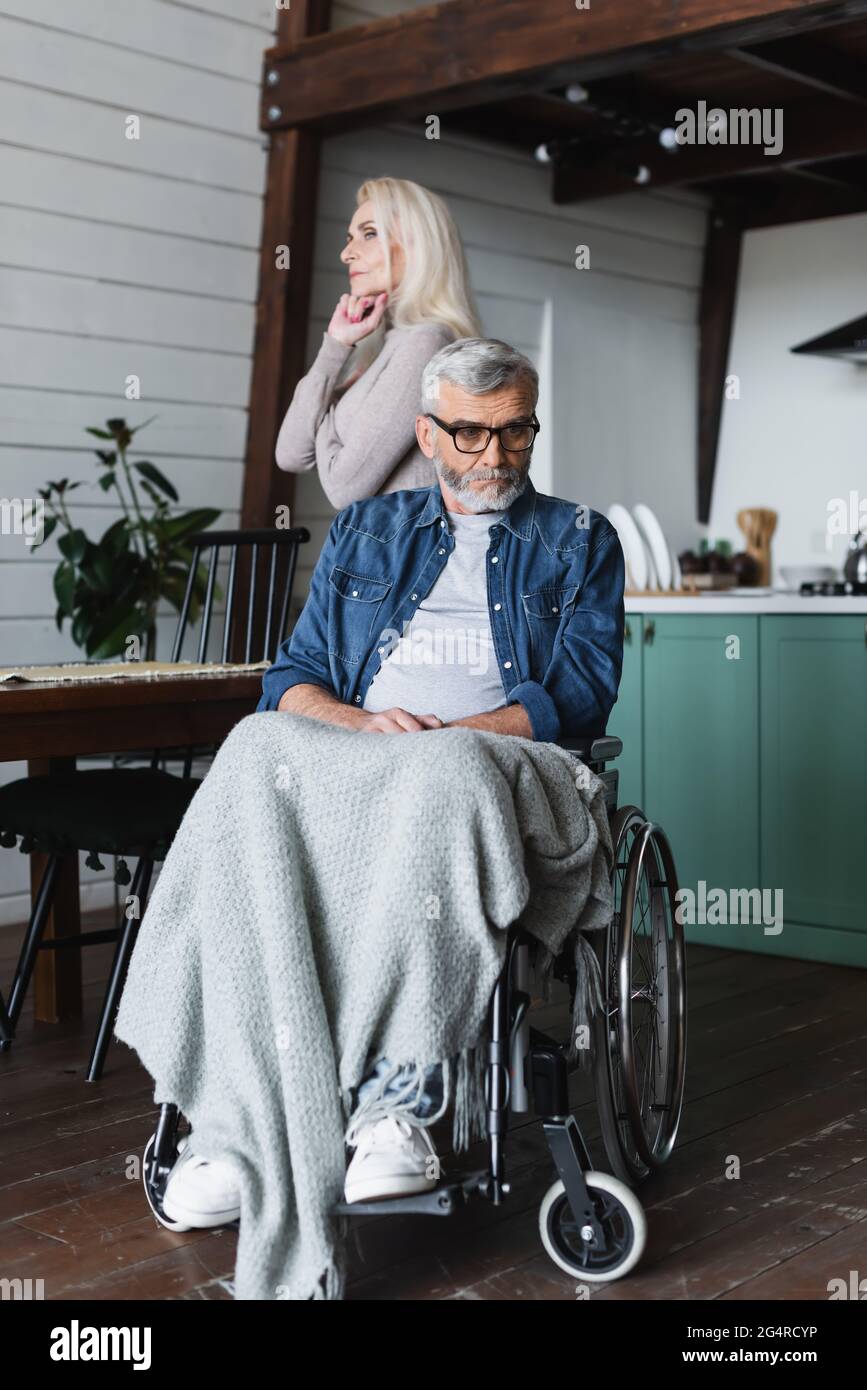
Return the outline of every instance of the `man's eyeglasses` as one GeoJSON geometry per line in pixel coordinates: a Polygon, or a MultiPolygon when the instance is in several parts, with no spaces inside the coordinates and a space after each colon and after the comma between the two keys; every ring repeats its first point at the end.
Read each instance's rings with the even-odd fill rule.
{"type": "Polygon", "coordinates": [[[426,415],[451,436],[457,450],[463,453],[473,454],[485,452],[492,435],[497,435],[501,447],[508,452],[523,452],[531,448],[541,427],[534,413],[530,420],[512,422],[500,427],[489,427],[481,425],[452,426],[430,413],[426,415]]]}

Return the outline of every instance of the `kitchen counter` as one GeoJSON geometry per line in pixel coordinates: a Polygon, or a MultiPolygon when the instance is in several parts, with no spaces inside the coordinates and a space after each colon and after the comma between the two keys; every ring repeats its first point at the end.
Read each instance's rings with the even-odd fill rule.
{"type": "Polygon", "coordinates": [[[618,761],[618,804],[639,806],[670,838],[679,884],[697,894],[702,881],[730,895],[759,888],[771,891],[782,934],[767,933],[754,917],[707,913],[707,922],[684,922],[686,940],[726,949],[764,952],[867,969],[867,915],[864,904],[867,820],[864,815],[867,738],[867,596],[815,598],[780,592],[751,598],[661,598],[631,594],[625,628],[622,676],[607,731],[624,742],[618,761]]]}
{"type": "Polygon", "coordinates": [[[719,615],[731,613],[779,615],[807,614],[867,615],[867,595],[830,597],[816,596],[803,596],[798,593],[780,590],[770,595],[760,596],[733,596],[724,592],[699,596],[686,596],[660,597],[631,592],[625,598],[625,609],[627,613],[715,614],[719,615]]]}

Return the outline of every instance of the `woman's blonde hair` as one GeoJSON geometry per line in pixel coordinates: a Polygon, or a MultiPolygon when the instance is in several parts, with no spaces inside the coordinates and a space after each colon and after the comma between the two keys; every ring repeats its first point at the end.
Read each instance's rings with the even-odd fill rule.
{"type": "Polygon", "coordinates": [[[372,202],[378,235],[382,239],[389,295],[388,311],[379,329],[359,344],[356,365],[368,365],[381,349],[386,326],[403,327],[419,323],[441,323],[456,338],[479,336],[481,329],[470,286],[467,263],[457,227],[443,199],[413,181],[382,176],[365,181],[357,191],[357,206],[372,202]],[[392,286],[391,243],[398,243],[404,251],[405,269],[399,287],[392,286]]]}

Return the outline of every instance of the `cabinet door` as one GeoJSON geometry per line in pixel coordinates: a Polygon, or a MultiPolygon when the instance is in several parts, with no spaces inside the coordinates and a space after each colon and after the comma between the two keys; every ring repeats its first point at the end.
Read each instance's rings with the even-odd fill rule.
{"type": "Polygon", "coordinates": [[[620,738],[625,746],[615,765],[619,774],[618,805],[632,804],[641,807],[643,794],[643,744],[642,740],[643,714],[642,648],[643,620],[641,615],[629,613],[626,618],[624,637],[624,654],[622,675],[617,700],[609,720],[607,732],[620,738]]]}
{"type": "MultiPolygon", "coordinates": [[[[700,881],[708,888],[751,889],[759,888],[758,621],[755,615],[644,615],[644,812],[663,827],[671,843],[680,885],[701,897],[700,881]]],[[[749,946],[749,927],[708,925],[685,928],[688,937],[708,944],[749,946]]]]}
{"type": "Polygon", "coordinates": [[[786,921],[867,932],[864,877],[867,852],[867,651],[864,616],[799,615],[763,618],[761,654],[762,690],[762,871],[765,884],[783,889],[786,921]]]}

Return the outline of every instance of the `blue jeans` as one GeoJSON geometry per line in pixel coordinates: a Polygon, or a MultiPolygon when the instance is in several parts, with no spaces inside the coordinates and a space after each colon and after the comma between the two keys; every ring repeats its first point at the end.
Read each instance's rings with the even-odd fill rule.
{"type": "MultiPolygon", "coordinates": [[[[425,1069],[425,1083],[420,1102],[411,1112],[423,1119],[429,1118],[441,1108],[443,1101],[443,1077],[441,1064],[432,1064],[425,1069]]],[[[375,1088],[377,1081],[393,1066],[387,1058],[381,1058],[376,1064],[375,1068],[364,1080],[358,1092],[358,1103],[375,1088]]],[[[384,1098],[399,1099],[401,1091],[407,1087],[412,1075],[411,1068],[403,1067],[388,1085],[384,1093],[384,1098]]]]}

